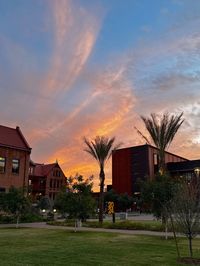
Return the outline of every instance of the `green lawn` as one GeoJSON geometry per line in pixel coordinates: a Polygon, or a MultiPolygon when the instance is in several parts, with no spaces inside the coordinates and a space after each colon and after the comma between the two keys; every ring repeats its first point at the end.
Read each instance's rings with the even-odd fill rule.
{"type": "MultiPolygon", "coordinates": [[[[168,266],[180,265],[176,263],[176,253],[173,240],[164,240],[159,237],[139,236],[109,233],[83,232],[71,232],[62,230],[34,229],[0,229],[0,266],[19,265],[91,265],[138,265],[155,266],[170,265],[168,266]]],[[[187,256],[187,242],[183,239],[179,239],[182,256],[187,256]]],[[[200,257],[200,239],[194,241],[195,257],[200,257]]]]}

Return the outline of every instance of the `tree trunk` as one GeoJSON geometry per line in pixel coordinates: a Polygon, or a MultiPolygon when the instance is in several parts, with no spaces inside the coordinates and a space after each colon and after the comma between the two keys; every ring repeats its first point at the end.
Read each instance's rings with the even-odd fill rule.
{"type": "Polygon", "coordinates": [[[19,215],[17,215],[16,228],[20,227],[19,226],[19,215]]]}
{"type": "Polygon", "coordinates": [[[103,217],[104,205],[104,185],[105,175],[103,167],[101,167],[100,174],[99,173],[100,181],[100,188],[99,203],[99,223],[101,223],[102,225],[103,221],[103,217]]]}
{"type": "Polygon", "coordinates": [[[161,176],[165,174],[165,169],[166,171],[165,166],[165,151],[160,151],[159,154],[159,172],[161,176]]]}
{"type": "Polygon", "coordinates": [[[190,255],[191,259],[193,256],[192,243],[192,238],[190,234],[188,240],[189,238],[189,245],[190,255]]]}
{"type": "Polygon", "coordinates": [[[173,233],[176,246],[176,247],[178,258],[180,258],[180,254],[177,240],[175,229],[173,219],[171,212],[169,215],[171,223],[173,233]]]}

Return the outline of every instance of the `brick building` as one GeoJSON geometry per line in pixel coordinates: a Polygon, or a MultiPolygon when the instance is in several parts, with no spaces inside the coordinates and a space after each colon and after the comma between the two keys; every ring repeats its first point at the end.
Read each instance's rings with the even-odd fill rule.
{"type": "Polygon", "coordinates": [[[56,163],[48,164],[43,164],[33,163],[31,160],[29,170],[29,192],[33,199],[35,200],[39,199],[44,196],[46,196],[50,198],[48,199],[54,200],[57,194],[65,184],[66,180],[66,178],[61,168],[57,162],[56,163]]]}
{"type": "MultiPolygon", "coordinates": [[[[128,148],[119,149],[113,152],[112,157],[112,187],[118,194],[124,193],[128,193],[130,196],[134,193],[138,192],[137,181],[139,180],[143,180],[147,178],[152,179],[158,171],[158,149],[150,145],[147,144],[128,148]]],[[[169,163],[176,163],[177,165],[182,162],[187,162],[188,160],[184,158],[174,154],[167,152],[165,154],[165,160],[166,164],[169,163]]],[[[171,170],[173,167],[171,165],[171,170]]]]}
{"type": "Polygon", "coordinates": [[[11,186],[27,188],[28,186],[28,178],[29,164],[31,149],[25,138],[22,133],[19,127],[13,128],[8,127],[0,125],[0,192],[7,192],[11,186]]]}

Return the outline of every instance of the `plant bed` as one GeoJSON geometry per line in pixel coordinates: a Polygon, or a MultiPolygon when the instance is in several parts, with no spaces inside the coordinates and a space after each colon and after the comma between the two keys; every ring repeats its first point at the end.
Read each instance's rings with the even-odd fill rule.
{"type": "Polygon", "coordinates": [[[181,257],[183,258],[178,258],[177,261],[178,262],[182,264],[189,265],[200,265],[200,258],[196,258],[186,257],[181,257]]]}
{"type": "MultiPolygon", "coordinates": [[[[111,229],[138,230],[142,230],[157,231],[164,232],[165,228],[164,227],[161,223],[157,222],[147,222],[131,221],[125,220],[127,221],[117,221],[116,223],[108,222],[106,221],[101,224],[99,222],[95,221],[91,222],[92,221],[83,222],[83,226],[85,227],[100,228],[111,229]]],[[[48,222],[48,224],[53,225],[70,226],[74,226],[74,221],[72,220],[67,220],[62,222],[60,221],[54,221],[48,222]]]]}

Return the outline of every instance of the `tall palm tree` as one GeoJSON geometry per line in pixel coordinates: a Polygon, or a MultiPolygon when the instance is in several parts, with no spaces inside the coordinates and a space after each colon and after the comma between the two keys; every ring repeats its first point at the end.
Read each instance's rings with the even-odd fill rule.
{"type": "Polygon", "coordinates": [[[110,158],[112,154],[112,150],[118,149],[119,145],[114,146],[115,137],[114,137],[110,139],[104,136],[97,136],[93,141],[89,141],[88,139],[84,137],[84,143],[86,144],[86,148],[83,150],[89,153],[97,162],[99,164],[100,170],[99,177],[100,181],[100,185],[99,204],[99,222],[102,223],[103,221],[104,198],[104,190],[105,174],[104,169],[106,161],[110,158]]]}
{"type": "MultiPolygon", "coordinates": [[[[182,119],[183,113],[179,115],[169,115],[169,113],[164,113],[160,119],[158,119],[158,115],[157,115],[153,113],[148,117],[140,116],[143,121],[147,130],[148,131],[153,142],[158,149],[159,161],[159,170],[160,174],[164,174],[165,172],[165,150],[167,149],[174,138],[178,130],[184,121],[184,119],[182,119]]],[[[138,132],[148,141],[148,140],[139,130],[138,132]]]]}

